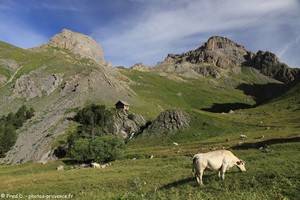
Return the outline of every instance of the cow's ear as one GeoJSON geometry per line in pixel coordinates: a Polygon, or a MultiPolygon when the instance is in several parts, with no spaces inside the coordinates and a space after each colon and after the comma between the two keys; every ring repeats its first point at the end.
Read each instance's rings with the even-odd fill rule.
{"type": "Polygon", "coordinates": [[[242,161],[237,161],[236,164],[239,165],[240,165],[242,161]]]}

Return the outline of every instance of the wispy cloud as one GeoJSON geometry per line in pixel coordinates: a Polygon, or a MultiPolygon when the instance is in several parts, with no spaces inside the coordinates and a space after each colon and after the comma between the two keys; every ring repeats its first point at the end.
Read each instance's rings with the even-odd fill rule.
{"type": "Polygon", "coordinates": [[[180,53],[198,47],[211,35],[224,35],[243,44],[248,48],[255,51],[259,49],[275,51],[286,62],[300,65],[300,57],[294,53],[300,50],[298,37],[300,33],[300,0],[253,0],[249,1],[235,0],[115,0],[111,1],[79,0],[0,0],[0,39],[22,47],[33,47],[45,42],[62,28],[69,28],[79,32],[90,33],[103,46],[106,59],[116,65],[131,65],[137,62],[143,62],[150,65],[162,60],[169,53],[180,53]]]}
{"type": "MultiPolygon", "coordinates": [[[[238,0],[217,0],[213,1],[197,0],[177,0],[166,2],[166,0],[161,3],[157,1],[148,2],[139,0],[134,0],[147,5],[141,16],[136,16],[136,20],[125,22],[126,19],[113,27],[105,30],[101,29],[95,30],[92,35],[98,39],[103,45],[107,54],[119,64],[123,63],[130,64],[134,62],[143,61],[148,64],[152,64],[156,61],[158,61],[169,52],[181,50],[191,44],[182,45],[178,49],[178,42],[199,35],[217,34],[221,32],[232,31],[236,29],[248,28],[252,26],[271,26],[283,16],[290,12],[295,12],[298,5],[298,0],[263,0],[242,1],[238,0]]],[[[202,39],[203,37],[198,36],[197,39],[202,39]]]]}
{"type": "Polygon", "coordinates": [[[298,44],[300,41],[300,34],[299,36],[293,39],[282,47],[278,53],[278,56],[281,57],[293,46],[298,44]]]}

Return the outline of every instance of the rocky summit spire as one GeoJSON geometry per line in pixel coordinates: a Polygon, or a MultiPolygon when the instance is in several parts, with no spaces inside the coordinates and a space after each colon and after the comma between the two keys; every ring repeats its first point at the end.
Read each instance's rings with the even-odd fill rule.
{"type": "Polygon", "coordinates": [[[61,32],[52,37],[47,45],[49,46],[61,48],[66,49],[70,51],[75,54],[79,55],[84,58],[88,58],[93,60],[97,62],[98,63],[104,63],[104,55],[102,47],[93,39],[89,36],[66,29],[63,29],[61,32]]]}

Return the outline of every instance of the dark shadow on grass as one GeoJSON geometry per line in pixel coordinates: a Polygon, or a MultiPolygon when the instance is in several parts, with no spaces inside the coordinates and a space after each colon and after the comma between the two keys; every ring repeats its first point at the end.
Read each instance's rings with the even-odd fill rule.
{"type": "MultiPolygon", "coordinates": [[[[164,185],[157,189],[160,190],[167,190],[173,188],[179,187],[183,185],[187,185],[187,184],[194,187],[200,187],[196,181],[196,178],[194,177],[189,177],[169,183],[164,185]]],[[[204,173],[203,178],[204,186],[209,184],[213,179],[217,179],[221,183],[225,182],[223,181],[218,177],[217,172],[206,170],[204,173]]],[[[230,171],[226,173],[228,177],[228,173],[229,174],[241,173],[238,171],[230,171]]]]}
{"type": "Polygon", "coordinates": [[[177,187],[183,185],[190,184],[194,183],[196,186],[196,182],[194,177],[189,177],[173,182],[167,184],[162,186],[162,187],[159,188],[159,190],[166,189],[170,189],[174,187],[177,187]]]}
{"type": "Polygon", "coordinates": [[[210,112],[219,113],[225,112],[226,113],[230,111],[230,110],[245,109],[251,108],[254,106],[252,105],[247,104],[243,103],[226,103],[222,104],[218,103],[214,103],[210,108],[203,108],[202,110],[210,112]]]}
{"type": "Polygon", "coordinates": [[[261,104],[265,103],[270,100],[280,96],[284,93],[289,89],[289,86],[279,83],[257,84],[247,84],[243,83],[238,86],[235,88],[244,92],[244,94],[248,95],[253,97],[256,103],[256,106],[261,104]]]}
{"type": "Polygon", "coordinates": [[[298,135],[297,137],[283,138],[275,138],[267,140],[257,142],[249,143],[244,143],[240,145],[237,145],[230,148],[234,149],[254,149],[252,148],[256,149],[262,147],[264,147],[268,145],[278,144],[285,143],[300,142],[300,138],[298,135]]]}
{"type": "Polygon", "coordinates": [[[275,98],[280,96],[286,92],[291,86],[288,86],[284,84],[279,83],[257,84],[248,84],[242,83],[235,88],[244,92],[243,93],[247,95],[252,97],[255,101],[256,103],[253,105],[243,103],[239,102],[225,103],[214,103],[211,107],[207,108],[203,108],[202,110],[216,113],[229,112],[230,110],[247,109],[252,108],[265,103],[275,98]]]}

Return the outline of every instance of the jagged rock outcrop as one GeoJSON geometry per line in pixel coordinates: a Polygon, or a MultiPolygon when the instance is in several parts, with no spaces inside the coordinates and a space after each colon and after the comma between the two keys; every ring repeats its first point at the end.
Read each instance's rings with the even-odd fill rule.
{"type": "Polygon", "coordinates": [[[130,67],[130,69],[139,71],[146,72],[150,71],[150,67],[147,66],[142,63],[138,63],[134,64],[134,65],[130,67]]]}
{"type": "Polygon", "coordinates": [[[221,68],[230,68],[234,67],[239,66],[246,61],[246,58],[249,53],[244,47],[236,43],[225,37],[214,36],[209,38],[207,42],[196,50],[188,51],[187,53],[176,55],[170,53],[166,59],[169,62],[173,62],[177,63],[188,62],[193,64],[208,63],[221,68]]]}
{"type": "Polygon", "coordinates": [[[104,57],[104,55],[102,47],[94,40],[90,37],[89,36],[66,29],[63,29],[61,33],[57,34],[52,38],[51,38],[49,42],[46,46],[56,47],[68,50],[75,54],[80,56],[83,58],[88,58],[102,64],[105,62],[104,57]]]}
{"type": "Polygon", "coordinates": [[[33,71],[28,74],[23,75],[19,78],[16,81],[15,86],[14,84],[13,96],[16,97],[21,98],[25,98],[27,101],[33,98],[37,97],[41,97],[44,95],[50,95],[54,90],[58,88],[58,87],[62,81],[62,75],[60,74],[50,74],[44,73],[42,69],[38,69],[40,70],[33,71]]]}
{"type": "Polygon", "coordinates": [[[280,62],[278,57],[273,53],[266,51],[258,51],[257,53],[252,55],[248,60],[247,63],[248,65],[257,69],[263,74],[269,77],[271,77],[284,83],[290,83],[294,81],[298,81],[300,78],[300,69],[296,68],[291,68],[287,65],[284,63],[280,62]]]}
{"type": "Polygon", "coordinates": [[[186,112],[179,110],[167,110],[161,113],[160,113],[158,117],[145,129],[143,133],[148,134],[156,134],[172,132],[184,129],[185,128],[189,127],[190,123],[190,117],[186,112]]]}
{"type": "Polygon", "coordinates": [[[115,134],[113,135],[118,135],[124,138],[125,139],[129,139],[131,138],[141,131],[141,127],[143,127],[146,123],[146,122],[142,115],[140,115],[132,113],[128,114],[127,112],[121,111],[117,111],[113,117],[111,125],[109,129],[110,133],[115,134]]]}
{"type": "Polygon", "coordinates": [[[218,36],[214,36],[209,38],[207,42],[197,49],[181,54],[169,54],[164,61],[158,64],[154,69],[158,71],[170,72],[174,72],[178,74],[191,76],[197,74],[204,76],[210,76],[216,78],[218,78],[229,73],[240,73],[241,69],[241,66],[245,66],[252,67],[258,70],[263,74],[267,76],[287,84],[299,80],[300,74],[300,70],[296,68],[290,68],[287,64],[281,63],[276,55],[270,52],[259,51],[256,53],[246,50],[244,46],[238,44],[227,38],[218,36]]]}
{"type": "Polygon", "coordinates": [[[203,76],[210,76],[218,78],[223,74],[230,72],[236,73],[240,72],[240,66],[245,62],[251,53],[247,51],[244,47],[224,37],[213,36],[202,46],[194,50],[181,54],[169,54],[165,60],[156,67],[158,70],[179,72],[183,74],[189,71],[192,71],[203,76]]]}

